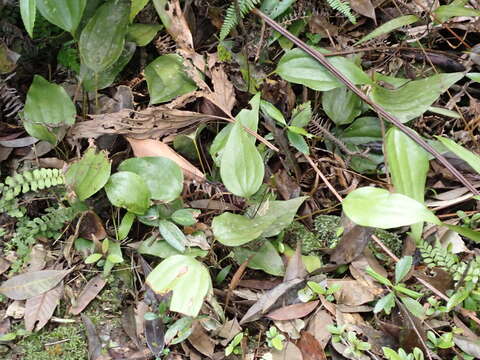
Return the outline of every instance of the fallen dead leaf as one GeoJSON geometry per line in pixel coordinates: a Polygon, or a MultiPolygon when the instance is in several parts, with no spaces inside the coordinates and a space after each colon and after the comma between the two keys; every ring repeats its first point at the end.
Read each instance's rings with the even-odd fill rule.
{"type": "Polygon", "coordinates": [[[25,311],[25,302],[20,300],[14,300],[7,308],[5,314],[6,317],[11,317],[15,319],[20,319],[24,317],[25,311]]]}
{"type": "Polygon", "coordinates": [[[192,334],[187,338],[190,343],[196,350],[209,358],[212,358],[214,353],[215,343],[208,335],[204,330],[200,323],[196,322],[193,327],[192,334]]]}
{"type": "Polygon", "coordinates": [[[80,314],[88,305],[100,292],[106,284],[106,282],[102,275],[97,275],[88,282],[76,300],[75,305],[70,309],[70,313],[74,315],[80,314]]]}
{"type": "Polygon", "coordinates": [[[186,177],[193,179],[199,182],[205,182],[205,175],[188,161],[177,153],[166,144],[158,140],[147,139],[143,140],[139,140],[131,138],[127,138],[133,150],[136,157],[153,156],[160,156],[168,158],[177,163],[182,169],[186,177]]]}
{"type": "Polygon", "coordinates": [[[341,286],[340,290],[334,293],[334,295],[337,301],[337,304],[342,304],[352,306],[356,306],[364,304],[372,301],[376,298],[374,294],[370,291],[368,287],[363,286],[359,281],[350,279],[332,279],[327,281],[329,287],[335,285],[339,285],[341,286]]]}
{"type": "Polygon", "coordinates": [[[291,342],[287,342],[283,350],[282,351],[274,350],[272,352],[272,360],[303,360],[302,352],[300,350],[296,345],[291,342]]]}
{"type": "Polygon", "coordinates": [[[164,325],[160,317],[156,317],[153,319],[144,319],[144,332],[148,347],[156,357],[160,356],[164,348],[165,344],[164,329],[164,325]]]}
{"type": "Polygon", "coordinates": [[[360,14],[364,16],[368,17],[374,20],[375,24],[376,24],[375,8],[372,4],[371,0],[349,0],[350,5],[352,8],[354,10],[360,14]]]}
{"type": "Polygon", "coordinates": [[[304,329],[306,325],[304,320],[299,319],[296,319],[292,320],[288,320],[284,321],[278,320],[274,320],[274,325],[281,331],[287,334],[288,334],[289,339],[294,340],[296,340],[300,338],[300,332],[304,329]]]}
{"type": "Polygon", "coordinates": [[[284,277],[284,282],[286,282],[295,279],[305,279],[307,272],[305,266],[302,260],[301,245],[297,244],[296,250],[293,256],[291,256],[288,262],[284,277]]]}
{"type": "Polygon", "coordinates": [[[179,48],[187,50],[193,50],[193,37],[180,5],[179,0],[172,0],[165,2],[154,2],[155,7],[163,23],[166,27],[168,33],[170,34],[177,44],[179,48]],[[162,3],[165,4],[163,8],[161,8],[162,3]]]}
{"type": "Polygon", "coordinates": [[[218,336],[225,339],[221,341],[221,345],[223,346],[227,346],[230,341],[240,332],[242,331],[242,329],[238,322],[239,321],[235,318],[233,319],[228,321],[224,323],[222,327],[219,329],[218,336]]]}
{"type": "Polygon", "coordinates": [[[9,269],[11,264],[10,263],[9,261],[2,257],[0,257],[0,275],[2,274],[9,269]]]}
{"type": "Polygon", "coordinates": [[[468,354],[478,359],[480,358],[480,340],[473,340],[469,338],[464,336],[454,335],[453,339],[455,344],[456,345],[463,351],[468,354]]]}
{"type": "Polygon", "coordinates": [[[63,283],[61,283],[54,288],[44,293],[32,298],[28,299],[25,304],[25,314],[24,318],[25,322],[25,328],[27,331],[40,330],[45,326],[53,315],[54,312],[59,303],[63,293],[63,283]]]}
{"type": "Polygon", "coordinates": [[[324,350],[331,338],[331,333],[327,330],[327,326],[334,323],[331,317],[326,310],[321,310],[316,313],[311,319],[308,326],[307,331],[313,335],[317,340],[320,344],[324,350]]]}
{"type": "Polygon", "coordinates": [[[41,270],[45,267],[46,263],[46,258],[47,252],[43,245],[41,244],[35,244],[32,248],[27,265],[26,266],[29,272],[30,271],[37,271],[41,270]]]}
{"type": "Polygon", "coordinates": [[[210,70],[214,91],[205,96],[206,98],[211,101],[223,111],[227,114],[230,115],[236,100],[234,87],[232,83],[230,82],[221,62],[219,62],[217,54],[209,54],[208,57],[207,64],[210,70]]]}
{"type": "Polygon", "coordinates": [[[302,354],[304,360],[326,360],[327,358],[325,353],[322,347],[315,337],[310,333],[305,331],[304,333],[303,331],[299,340],[296,344],[300,350],[302,354]]]}
{"type": "Polygon", "coordinates": [[[125,332],[129,337],[135,344],[137,348],[141,348],[141,344],[137,335],[137,329],[135,315],[135,310],[133,306],[128,306],[122,315],[122,327],[125,332]]]}
{"type": "Polygon", "coordinates": [[[362,254],[370,239],[373,229],[354,224],[344,216],[342,216],[342,225],[345,229],[343,234],[337,245],[330,255],[330,261],[339,265],[344,264],[348,264],[362,254]]]}
{"type": "Polygon", "coordinates": [[[95,360],[106,359],[102,355],[102,347],[101,340],[96,330],[95,326],[88,316],[82,314],[81,317],[85,327],[87,335],[88,345],[89,360],[95,360]]]}
{"type": "Polygon", "coordinates": [[[87,211],[83,216],[80,223],[79,228],[79,236],[87,239],[92,241],[97,240],[103,240],[107,235],[102,221],[96,213],[92,211],[87,211]]]}
{"type": "Polygon", "coordinates": [[[319,303],[319,300],[311,301],[312,302],[294,304],[285,306],[275,310],[269,313],[269,314],[265,316],[273,320],[291,320],[301,318],[306,316],[312,312],[316,308],[319,303]]]}

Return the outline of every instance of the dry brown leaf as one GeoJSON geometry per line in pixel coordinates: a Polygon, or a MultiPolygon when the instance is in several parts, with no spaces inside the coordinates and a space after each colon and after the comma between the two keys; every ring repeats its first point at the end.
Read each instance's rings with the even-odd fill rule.
{"type": "Polygon", "coordinates": [[[266,315],[269,318],[273,320],[291,320],[305,317],[309,314],[316,308],[319,303],[319,299],[318,300],[305,303],[299,303],[285,306],[275,310],[266,315]]]}
{"type": "Polygon", "coordinates": [[[222,64],[218,62],[217,54],[209,54],[207,63],[210,70],[214,91],[205,96],[206,98],[211,101],[223,111],[227,114],[230,115],[236,100],[235,97],[235,92],[233,84],[230,81],[224,69],[222,64]]]}
{"type": "Polygon", "coordinates": [[[332,334],[327,330],[327,326],[334,323],[330,315],[325,310],[321,310],[316,313],[310,321],[308,327],[308,332],[312,334],[317,340],[320,344],[323,349],[326,347],[331,338],[332,334]]]}
{"type": "Polygon", "coordinates": [[[281,351],[276,350],[272,351],[272,360],[303,360],[302,352],[300,350],[296,345],[291,342],[288,342],[285,346],[283,350],[281,351]]]}
{"type": "Polygon", "coordinates": [[[106,282],[101,275],[97,275],[97,276],[93,278],[87,283],[82,291],[78,297],[74,306],[70,309],[70,313],[74,315],[80,314],[92,300],[96,297],[106,284],[106,282]]]}
{"type": "Polygon", "coordinates": [[[25,311],[25,302],[22,300],[15,300],[8,306],[5,312],[5,317],[11,317],[15,319],[20,319],[24,317],[25,311]]]}
{"type": "Polygon", "coordinates": [[[362,285],[367,288],[373,295],[378,296],[383,294],[384,290],[382,286],[377,282],[372,279],[365,271],[368,266],[384,277],[388,277],[386,270],[382,267],[374,257],[361,256],[355,260],[351,263],[349,267],[351,275],[362,285]]]}
{"type": "Polygon", "coordinates": [[[213,358],[213,355],[216,342],[210,338],[203,328],[199,322],[196,322],[193,327],[192,334],[187,338],[190,343],[196,350],[209,358],[213,358]]]}
{"type": "Polygon", "coordinates": [[[166,144],[158,140],[147,139],[143,140],[139,140],[131,138],[127,138],[131,146],[136,157],[153,156],[160,156],[168,158],[177,163],[182,169],[186,177],[201,182],[205,181],[205,175],[188,161],[177,153],[166,144]]]}
{"type": "Polygon", "coordinates": [[[222,346],[227,346],[230,341],[240,332],[242,331],[242,329],[238,322],[239,321],[235,318],[233,319],[228,321],[220,328],[217,335],[225,340],[220,341],[222,346]]]}
{"type": "Polygon", "coordinates": [[[350,279],[333,279],[327,281],[329,287],[336,285],[340,285],[342,287],[334,295],[337,301],[337,304],[343,304],[351,306],[356,306],[364,304],[375,300],[375,295],[370,292],[369,288],[362,285],[359,281],[350,279]]]}
{"type": "MultiPolygon", "coordinates": [[[[163,9],[154,2],[157,11],[163,23],[166,27],[167,32],[170,34],[177,44],[179,48],[187,50],[193,50],[193,37],[187,22],[182,11],[179,0],[171,0],[166,2],[165,6],[163,9]]],[[[160,0],[158,4],[162,3],[160,0]]]]}
{"type": "Polygon", "coordinates": [[[313,335],[308,332],[302,332],[300,340],[296,344],[300,350],[302,354],[304,360],[326,360],[327,358],[325,353],[321,345],[313,335]]]}
{"type": "Polygon", "coordinates": [[[4,273],[5,271],[9,269],[10,265],[10,262],[4,258],[2,257],[0,257],[0,275],[4,273]]]}
{"type": "Polygon", "coordinates": [[[25,304],[25,314],[24,318],[25,322],[25,328],[28,332],[34,330],[38,331],[46,325],[52,316],[62,296],[64,287],[63,282],[47,292],[27,300],[25,304]]]}
{"type": "Polygon", "coordinates": [[[81,317],[86,329],[88,344],[88,352],[89,356],[88,359],[91,360],[110,359],[110,357],[103,357],[102,352],[102,345],[101,340],[93,323],[88,316],[82,314],[81,317]]]}
{"type": "Polygon", "coordinates": [[[103,240],[107,235],[101,219],[95,212],[91,211],[87,211],[83,216],[80,222],[79,231],[79,236],[87,239],[92,241],[95,240],[103,240]]]}
{"type": "Polygon", "coordinates": [[[47,252],[43,245],[39,244],[35,244],[37,245],[34,245],[29,256],[29,258],[28,262],[26,266],[27,268],[27,272],[30,271],[38,271],[44,269],[44,268],[46,264],[46,258],[47,252]]]}
{"type": "Polygon", "coordinates": [[[306,322],[301,319],[296,319],[292,320],[283,321],[279,320],[274,320],[274,325],[281,331],[287,334],[290,340],[297,340],[299,339],[301,335],[301,331],[305,328],[306,324],[304,323],[306,322]]]}
{"type": "Polygon", "coordinates": [[[288,262],[283,281],[286,282],[295,279],[305,279],[307,272],[305,266],[302,260],[301,248],[301,244],[297,244],[295,253],[290,258],[288,262]]]}
{"type": "Polygon", "coordinates": [[[349,0],[351,8],[355,11],[362,15],[370,18],[374,20],[376,24],[375,8],[372,4],[371,0],[349,0]]]}

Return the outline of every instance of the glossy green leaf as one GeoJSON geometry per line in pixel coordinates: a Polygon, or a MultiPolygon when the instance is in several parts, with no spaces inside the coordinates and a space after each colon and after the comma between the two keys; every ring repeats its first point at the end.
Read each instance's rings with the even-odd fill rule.
{"type": "Polygon", "coordinates": [[[355,45],[357,45],[379,36],[389,33],[401,27],[417,22],[420,19],[414,15],[406,15],[404,16],[397,17],[383,24],[365,36],[360,39],[355,45]]]}
{"type": "MultiPolygon", "coordinates": [[[[387,131],[385,139],[386,152],[389,169],[396,192],[405,195],[422,203],[424,202],[424,196],[426,180],[429,167],[429,157],[427,152],[401,131],[395,127],[393,127],[387,131]]],[[[413,238],[417,240],[420,239],[423,227],[422,224],[417,224],[412,227],[413,238]]]]}
{"type": "Polygon", "coordinates": [[[433,13],[435,15],[435,19],[442,23],[448,20],[453,17],[476,17],[480,16],[480,10],[462,6],[460,6],[453,4],[448,5],[442,5],[437,8],[433,13]]]}
{"type": "Polygon", "coordinates": [[[33,37],[33,30],[35,22],[36,12],[36,0],[20,0],[20,12],[23,23],[27,32],[32,39],[33,37]]]}
{"type": "Polygon", "coordinates": [[[160,220],[159,225],[159,230],[160,234],[167,243],[177,250],[181,252],[185,252],[185,246],[186,240],[185,236],[181,230],[173,222],[166,220],[160,220]]]}
{"type": "Polygon", "coordinates": [[[151,104],[156,104],[169,101],[176,97],[187,93],[193,91],[197,88],[195,83],[187,74],[184,69],[182,58],[176,54],[167,54],[159,57],[148,65],[145,69],[145,77],[147,82],[151,104]]]}
{"type": "Polygon", "coordinates": [[[413,260],[412,256],[404,256],[399,260],[395,266],[395,283],[397,284],[399,283],[403,280],[410,270],[412,268],[413,260]]]}
{"type": "Polygon", "coordinates": [[[262,185],[265,170],[263,160],[260,154],[251,139],[253,136],[246,132],[241,124],[237,122],[234,124],[224,149],[221,161],[220,172],[221,177],[224,184],[229,191],[238,196],[249,197],[259,190],[261,183],[262,185]]]}
{"type": "Polygon", "coordinates": [[[65,183],[72,188],[79,199],[82,201],[90,197],[104,187],[110,177],[111,169],[111,164],[106,153],[102,151],[97,153],[94,147],[89,147],[81,159],[69,166],[69,167],[65,174],[65,183]]]}
{"type": "Polygon", "coordinates": [[[129,17],[130,22],[132,22],[136,16],[147,4],[150,0],[131,0],[131,9],[129,17]]]}
{"type": "Polygon", "coordinates": [[[174,212],[171,217],[171,220],[180,225],[187,226],[192,226],[197,222],[196,218],[200,213],[200,211],[195,209],[181,209],[174,212]]]}
{"type": "MultiPolygon", "coordinates": [[[[313,58],[298,48],[286,52],[279,62],[276,71],[283,79],[293,83],[301,84],[318,91],[326,91],[345,86],[313,58]]],[[[372,82],[369,76],[357,65],[352,61],[346,58],[340,57],[329,57],[328,61],[347,77],[351,81],[355,84],[371,84],[372,82]]]]}
{"type": "Polygon", "coordinates": [[[261,5],[261,11],[267,15],[271,18],[274,19],[281,15],[291,7],[296,0],[264,0],[261,5]]]}
{"type": "Polygon", "coordinates": [[[382,140],[382,136],[380,122],[378,118],[374,117],[361,117],[356,119],[353,123],[343,130],[337,129],[336,135],[344,142],[347,144],[357,145],[366,144],[370,142],[377,142],[382,140]]]}
{"type": "Polygon", "coordinates": [[[421,304],[417,301],[409,297],[406,297],[402,296],[400,298],[402,302],[408,310],[411,313],[416,317],[422,320],[425,318],[425,310],[421,304]]]}
{"type": "Polygon", "coordinates": [[[401,194],[391,193],[383,189],[371,187],[363,187],[357,189],[350,193],[342,202],[344,212],[353,222],[359,225],[386,229],[409,225],[423,221],[431,222],[438,225],[441,223],[437,217],[421,203],[411,198],[401,194]]]}
{"type": "Polygon", "coordinates": [[[456,290],[454,294],[450,297],[446,305],[447,311],[453,310],[456,306],[460,305],[469,295],[471,293],[467,290],[463,288],[456,290]]]}
{"type": "Polygon", "coordinates": [[[158,24],[132,24],[129,28],[127,34],[127,38],[135,43],[139,46],[145,46],[149,44],[154,38],[158,32],[162,29],[162,25],[158,24]]]}
{"type": "Polygon", "coordinates": [[[322,105],[323,109],[329,118],[337,125],[341,125],[350,124],[355,118],[361,114],[362,110],[362,100],[355,94],[345,87],[341,87],[324,92],[322,95],[322,105]]]}
{"type": "Polygon", "coordinates": [[[161,157],[141,157],[137,158],[131,158],[124,161],[119,165],[119,171],[127,171],[135,173],[143,178],[150,192],[152,199],[166,202],[170,202],[179,197],[183,189],[183,174],[181,168],[173,161],[167,158],[161,157]]]}
{"type": "Polygon", "coordinates": [[[377,104],[381,106],[387,111],[398,118],[402,122],[406,122],[415,118],[421,115],[451,86],[463,77],[463,73],[446,73],[442,74],[438,74],[419,80],[411,81],[400,87],[392,90],[384,88],[378,85],[373,87],[371,94],[371,99],[377,104]]]}
{"type": "MultiPolygon", "coordinates": [[[[46,126],[34,123],[23,118],[23,126],[25,130],[29,135],[38,139],[46,141],[55,146],[61,139],[58,138],[55,129],[49,130],[46,126]]],[[[58,129],[60,128],[55,128],[58,129]]]]}
{"type": "Polygon", "coordinates": [[[121,241],[125,239],[130,231],[136,216],[136,215],[130,212],[126,212],[122,219],[118,228],[117,235],[117,240],[121,241]]]}
{"type": "Polygon", "coordinates": [[[195,317],[199,313],[205,297],[212,287],[210,275],[206,267],[192,257],[183,255],[176,255],[168,258],[162,262],[147,276],[146,281],[147,285],[157,294],[165,294],[171,291],[173,292],[170,304],[170,310],[189,316],[195,317]]]}
{"type": "Polygon", "coordinates": [[[249,242],[261,236],[266,237],[276,236],[292,222],[294,217],[300,206],[307,197],[301,197],[285,201],[271,201],[265,202],[257,212],[256,216],[253,219],[245,216],[225,212],[213,219],[212,226],[214,235],[218,241],[227,246],[239,246],[249,242]]]}
{"type": "Polygon", "coordinates": [[[283,276],[285,271],[285,267],[283,262],[275,247],[269,241],[265,241],[263,245],[259,249],[255,251],[239,247],[234,249],[234,257],[237,263],[241,264],[245,261],[250,258],[247,267],[252,269],[261,270],[271,275],[278,276],[283,276]]]}
{"type": "Polygon", "coordinates": [[[479,82],[480,84],[480,73],[472,73],[474,72],[466,74],[467,77],[476,82],[479,82]]]}
{"type": "Polygon", "coordinates": [[[462,146],[458,144],[452,140],[441,136],[436,136],[437,140],[439,140],[445,147],[456,155],[461,159],[468,163],[479,175],[480,173],[480,156],[468,150],[462,146]]]}
{"type": "Polygon", "coordinates": [[[116,264],[124,262],[121,250],[120,243],[115,241],[109,241],[109,245],[107,257],[107,261],[111,262],[112,264],[116,264]]]}
{"type": "Polygon", "coordinates": [[[102,254],[98,253],[94,253],[90,255],[84,260],[85,264],[91,264],[95,263],[102,258],[102,254]]]}
{"type": "Polygon", "coordinates": [[[148,209],[150,201],[150,192],[147,185],[142,177],[132,172],[120,171],[111,176],[105,186],[105,190],[108,198],[113,205],[119,207],[124,208],[133,213],[141,215],[148,209]]]}
{"type": "Polygon", "coordinates": [[[109,0],[97,9],[94,15],[89,21],[81,33],[79,41],[79,49],[82,62],[89,68],[96,73],[98,73],[112,66],[119,58],[124,48],[126,31],[127,31],[129,13],[130,13],[130,0],[109,0]]]}
{"type": "Polygon", "coordinates": [[[80,78],[83,86],[86,91],[93,92],[109,87],[114,81],[117,76],[130,61],[135,53],[136,45],[131,42],[127,42],[118,60],[112,65],[99,73],[96,73],[84,64],[81,64],[80,71],[80,78]]]}
{"type": "Polygon", "coordinates": [[[45,19],[64,30],[73,34],[77,28],[83,15],[87,0],[64,0],[60,1],[56,0],[36,0],[38,10],[45,19]]]}
{"type": "Polygon", "coordinates": [[[49,82],[40,75],[35,75],[32,83],[28,91],[23,115],[26,120],[34,124],[43,125],[50,127],[58,127],[64,125],[72,125],[75,123],[76,109],[71,99],[64,89],[59,85],[53,84],[49,82]]]}
{"type": "Polygon", "coordinates": [[[308,155],[310,154],[309,147],[306,141],[303,136],[294,132],[288,129],[287,133],[287,137],[291,146],[292,146],[299,151],[304,154],[308,155]]]}
{"type": "Polygon", "coordinates": [[[283,125],[286,125],[286,121],[281,111],[272,104],[270,102],[263,100],[261,100],[260,104],[260,108],[263,114],[267,115],[268,116],[279,123],[283,125]]]}

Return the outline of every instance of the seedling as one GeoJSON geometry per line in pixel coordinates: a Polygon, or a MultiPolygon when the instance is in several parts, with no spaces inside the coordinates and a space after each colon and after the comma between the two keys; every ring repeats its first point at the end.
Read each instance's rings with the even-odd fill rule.
{"type": "Polygon", "coordinates": [[[241,354],[241,348],[240,344],[244,336],[244,334],[242,331],[235,336],[227,346],[225,349],[225,355],[228,356],[231,354],[237,355],[241,354]]]}
{"type": "Polygon", "coordinates": [[[284,345],[285,336],[281,334],[275,326],[271,326],[269,330],[268,330],[266,334],[267,336],[267,343],[269,347],[276,349],[280,351],[283,349],[284,345]]]}

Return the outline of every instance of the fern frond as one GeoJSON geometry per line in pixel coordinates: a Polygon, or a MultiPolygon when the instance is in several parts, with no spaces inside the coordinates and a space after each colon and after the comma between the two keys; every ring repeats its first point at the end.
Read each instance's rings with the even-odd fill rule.
{"type": "Polygon", "coordinates": [[[328,5],[334,10],[338,11],[339,12],[346,17],[347,17],[352,24],[356,24],[356,18],[354,14],[352,14],[351,8],[349,4],[340,0],[327,0],[328,5]]]}
{"type": "MultiPolygon", "coordinates": [[[[220,40],[224,40],[229,34],[232,30],[239,22],[237,15],[235,0],[233,0],[231,4],[228,8],[225,15],[223,24],[219,36],[220,40]]],[[[260,0],[238,0],[238,4],[240,13],[242,20],[254,7],[262,1],[260,0]]]]}

